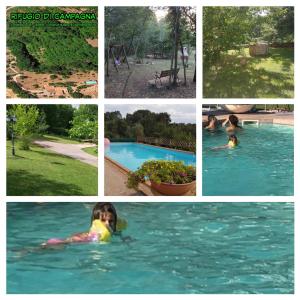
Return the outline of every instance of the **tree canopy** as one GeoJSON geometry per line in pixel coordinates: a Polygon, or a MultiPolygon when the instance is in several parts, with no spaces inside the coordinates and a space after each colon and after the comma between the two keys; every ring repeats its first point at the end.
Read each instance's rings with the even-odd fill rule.
{"type": "Polygon", "coordinates": [[[152,112],[148,110],[138,110],[131,114],[127,114],[124,118],[119,111],[109,112],[105,112],[105,137],[111,139],[130,138],[135,139],[138,137],[159,137],[168,138],[185,141],[195,141],[196,137],[196,124],[172,123],[170,115],[166,112],[158,113],[152,112]]]}
{"type": "MultiPolygon", "coordinates": [[[[106,47],[111,44],[120,44],[124,45],[128,54],[143,58],[147,54],[155,52],[159,52],[166,55],[169,55],[173,45],[172,27],[171,20],[171,8],[163,7],[105,7],[105,39],[106,47]],[[165,17],[158,19],[156,16],[156,10],[165,11],[165,17]]],[[[187,43],[192,46],[195,46],[196,40],[195,29],[196,31],[196,15],[195,10],[189,7],[179,7],[182,12],[180,21],[181,23],[181,38],[183,43],[187,43]]]]}
{"type": "Polygon", "coordinates": [[[294,41],[294,7],[245,7],[203,7],[203,45],[204,65],[208,66],[220,59],[221,54],[227,52],[228,50],[241,49],[247,44],[258,41],[266,41],[270,43],[290,43],[294,41]]]}
{"type": "MultiPolygon", "coordinates": [[[[17,65],[21,70],[67,74],[75,70],[97,70],[98,62],[98,49],[90,45],[85,39],[89,38],[93,39],[98,38],[98,25],[97,20],[78,20],[74,21],[68,20],[55,20],[51,19],[27,20],[22,20],[22,24],[19,20],[12,20],[9,14],[16,13],[31,13],[37,10],[43,13],[63,13],[66,8],[50,7],[37,7],[33,9],[33,7],[15,7],[10,9],[7,18],[7,46],[16,57],[17,65]]],[[[97,7],[89,7],[88,11],[97,14],[97,7]]]]}

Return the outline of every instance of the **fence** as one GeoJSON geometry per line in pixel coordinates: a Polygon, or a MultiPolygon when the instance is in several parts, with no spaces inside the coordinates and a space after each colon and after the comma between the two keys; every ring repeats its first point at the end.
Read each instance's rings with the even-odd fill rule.
{"type": "Polygon", "coordinates": [[[159,146],[171,148],[188,151],[195,152],[196,152],[196,142],[194,141],[183,141],[166,138],[146,137],[137,137],[137,142],[142,143],[159,146]]]}

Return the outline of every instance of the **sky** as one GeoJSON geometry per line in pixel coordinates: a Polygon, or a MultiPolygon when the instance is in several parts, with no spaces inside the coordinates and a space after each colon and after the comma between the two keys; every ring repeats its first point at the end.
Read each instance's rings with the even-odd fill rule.
{"type": "Polygon", "coordinates": [[[166,10],[168,9],[159,8],[155,8],[154,12],[156,16],[156,18],[158,22],[166,16],[168,11],[166,10]]]}
{"type": "Polygon", "coordinates": [[[171,104],[166,104],[162,105],[158,104],[143,105],[121,104],[115,105],[105,105],[105,112],[121,111],[120,112],[124,118],[127,113],[132,113],[136,111],[136,110],[145,109],[158,113],[163,112],[167,112],[170,116],[172,122],[177,123],[196,123],[196,106],[192,104],[179,104],[175,105],[171,104]]]}

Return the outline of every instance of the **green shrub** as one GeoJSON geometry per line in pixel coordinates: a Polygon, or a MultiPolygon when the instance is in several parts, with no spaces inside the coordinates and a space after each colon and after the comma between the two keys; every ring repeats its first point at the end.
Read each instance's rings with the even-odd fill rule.
{"type": "Polygon", "coordinates": [[[24,136],[20,137],[19,149],[22,150],[30,150],[30,145],[32,140],[31,136],[24,136]]]}

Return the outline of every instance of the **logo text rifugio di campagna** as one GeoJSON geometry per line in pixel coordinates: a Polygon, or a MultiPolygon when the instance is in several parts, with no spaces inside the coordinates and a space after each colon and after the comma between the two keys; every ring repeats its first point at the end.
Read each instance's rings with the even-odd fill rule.
{"type": "Polygon", "coordinates": [[[97,17],[95,13],[49,13],[33,12],[31,13],[11,13],[10,15],[10,19],[13,20],[97,20],[97,17]]]}

